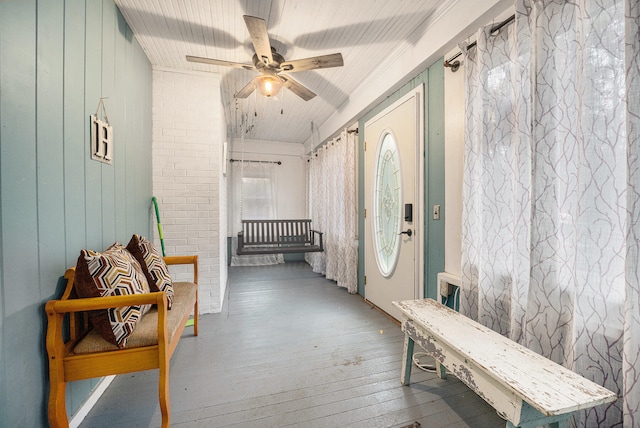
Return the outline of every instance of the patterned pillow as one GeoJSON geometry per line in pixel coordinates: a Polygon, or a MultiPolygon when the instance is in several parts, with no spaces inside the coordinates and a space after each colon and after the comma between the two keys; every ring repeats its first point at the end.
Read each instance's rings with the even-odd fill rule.
{"type": "Polygon", "coordinates": [[[174,292],[171,278],[168,267],[152,243],[144,237],[139,235],[134,234],[127,246],[127,248],[140,264],[147,280],[152,291],[165,291],[168,302],[168,308],[171,309],[172,305],[174,292]]]}
{"type": "MultiPolygon", "coordinates": [[[[82,249],[76,265],[75,288],[78,296],[84,298],[149,293],[150,289],[140,265],[130,253],[120,243],[115,243],[102,253],[82,249]]],[[[91,311],[89,315],[94,328],[108,341],[123,349],[126,345],[128,337],[132,334],[139,319],[150,309],[151,305],[134,305],[132,306],[91,311]]]]}

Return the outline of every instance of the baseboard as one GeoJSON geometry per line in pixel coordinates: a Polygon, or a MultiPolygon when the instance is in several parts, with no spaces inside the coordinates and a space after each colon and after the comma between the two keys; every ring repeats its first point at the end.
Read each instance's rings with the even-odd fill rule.
{"type": "Polygon", "coordinates": [[[400,321],[396,319],[381,308],[369,300],[365,298],[363,298],[364,301],[374,309],[380,312],[393,322],[398,326],[400,326],[401,325],[400,321]]]}
{"type": "Polygon", "coordinates": [[[77,411],[72,417],[69,423],[69,428],[76,428],[80,426],[80,425],[101,396],[105,391],[110,384],[114,379],[116,375],[110,375],[112,376],[107,376],[102,379],[83,403],[77,411]]]}

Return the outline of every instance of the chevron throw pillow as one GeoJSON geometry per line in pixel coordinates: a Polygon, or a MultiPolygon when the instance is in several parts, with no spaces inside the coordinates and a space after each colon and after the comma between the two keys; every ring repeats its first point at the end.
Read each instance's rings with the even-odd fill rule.
{"type": "MultiPolygon", "coordinates": [[[[81,252],[76,265],[75,286],[78,296],[84,298],[149,293],[150,289],[141,267],[134,257],[120,243],[115,243],[102,253],[84,249],[81,252]]],[[[151,305],[134,305],[90,312],[91,323],[104,339],[123,349],[126,345],[128,337],[132,334],[138,321],[150,309],[151,305]]]]}
{"type": "Polygon", "coordinates": [[[127,247],[127,248],[140,264],[150,287],[151,291],[165,291],[168,302],[168,308],[171,309],[173,300],[174,291],[171,277],[168,268],[160,254],[152,243],[144,237],[134,233],[127,247]]]}

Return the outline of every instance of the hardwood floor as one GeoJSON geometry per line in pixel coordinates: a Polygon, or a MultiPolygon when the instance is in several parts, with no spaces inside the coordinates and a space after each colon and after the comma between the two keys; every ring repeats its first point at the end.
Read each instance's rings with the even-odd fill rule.
{"type": "MultiPolygon", "coordinates": [[[[504,427],[505,423],[488,404],[452,376],[444,380],[414,367],[411,386],[400,386],[403,335],[398,326],[382,313],[372,308],[359,296],[350,294],[311,270],[304,262],[264,267],[231,267],[228,294],[222,313],[200,316],[200,336],[193,337],[188,327],[171,361],[171,396],[172,426],[177,427],[404,427],[419,421],[422,427],[504,427]]],[[[160,413],[157,398],[158,371],[154,370],[117,376],[80,427],[155,427],[160,425],[160,413]]]]}

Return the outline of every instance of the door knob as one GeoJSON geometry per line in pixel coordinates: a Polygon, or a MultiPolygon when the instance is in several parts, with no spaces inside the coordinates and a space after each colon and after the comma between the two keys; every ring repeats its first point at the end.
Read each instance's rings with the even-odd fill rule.
{"type": "Polygon", "coordinates": [[[407,229],[406,231],[403,231],[399,233],[399,235],[404,234],[409,235],[407,236],[411,237],[413,233],[411,229],[407,229]]]}

